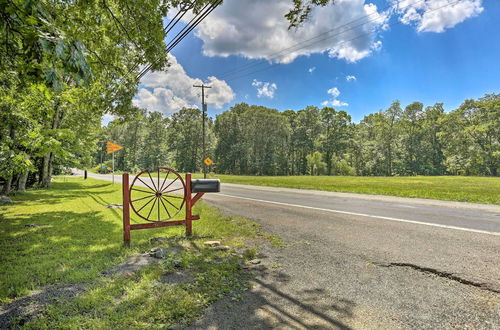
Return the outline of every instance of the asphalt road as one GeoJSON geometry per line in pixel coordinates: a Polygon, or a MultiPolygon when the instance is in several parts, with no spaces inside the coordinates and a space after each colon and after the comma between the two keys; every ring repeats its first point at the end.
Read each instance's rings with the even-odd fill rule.
{"type": "MultiPolygon", "coordinates": [[[[203,199],[228,213],[248,218],[261,224],[264,231],[282,237],[286,245],[274,248],[268,244],[261,245],[260,264],[251,266],[256,275],[254,288],[238,301],[221,301],[211,306],[205,316],[198,320],[194,328],[226,329],[261,328],[347,328],[398,329],[473,328],[500,329],[500,206],[482,205],[401,198],[228,184],[223,184],[221,194],[206,194],[203,199]]],[[[90,174],[94,178],[110,180],[110,176],[90,174]]]]}

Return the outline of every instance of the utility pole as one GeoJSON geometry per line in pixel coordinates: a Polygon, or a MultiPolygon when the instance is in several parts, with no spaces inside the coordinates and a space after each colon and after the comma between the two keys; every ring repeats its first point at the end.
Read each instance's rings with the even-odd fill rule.
{"type": "Polygon", "coordinates": [[[206,165],[204,161],[206,157],[205,128],[206,114],[207,110],[207,106],[205,102],[205,94],[204,90],[207,89],[211,88],[211,86],[207,86],[203,84],[201,85],[193,85],[194,88],[201,88],[202,90],[202,144],[203,162],[202,160],[204,177],[206,180],[207,173],[207,169],[206,165]]]}

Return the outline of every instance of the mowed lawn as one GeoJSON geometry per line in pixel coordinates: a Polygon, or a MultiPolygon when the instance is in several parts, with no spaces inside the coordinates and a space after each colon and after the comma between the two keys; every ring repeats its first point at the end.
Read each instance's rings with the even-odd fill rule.
{"type": "Polygon", "coordinates": [[[246,276],[239,265],[246,259],[254,257],[256,248],[245,247],[247,241],[266,240],[271,238],[259,231],[258,225],[247,220],[222,214],[218,210],[200,202],[194,209],[194,214],[200,214],[201,219],[193,223],[194,236],[188,239],[184,234],[184,227],[175,227],[133,231],[131,248],[123,247],[121,208],[106,208],[111,203],[121,204],[121,186],[98,180],[78,178],[57,178],[51,189],[30,191],[13,197],[14,204],[0,207],[0,307],[5,307],[17,299],[52,288],[77,285],[81,293],[68,300],[57,297],[35,318],[14,320],[12,324],[0,324],[0,328],[22,326],[28,328],[156,328],[188,325],[194,317],[198,316],[206,305],[227,295],[237,300],[248,286],[246,276]],[[145,252],[158,245],[149,240],[155,237],[166,237],[162,245],[177,251],[156,265],[147,266],[135,273],[125,276],[118,274],[106,274],[109,270],[120,264],[130,256],[145,252]],[[220,240],[232,249],[225,251],[219,251],[205,247],[204,242],[211,239],[220,240]],[[189,281],[163,281],[174,273],[189,274],[189,281]],[[236,248],[246,250],[242,255],[233,254],[236,248]]]}
{"type": "MultiPolygon", "coordinates": [[[[211,174],[210,177],[220,178],[223,183],[237,183],[241,184],[321,190],[328,191],[358,193],[432,199],[500,205],[500,178],[486,177],[440,176],[387,177],[364,177],[342,176],[244,176],[211,174]]],[[[196,178],[201,178],[203,174],[196,174],[196,178]]]]}

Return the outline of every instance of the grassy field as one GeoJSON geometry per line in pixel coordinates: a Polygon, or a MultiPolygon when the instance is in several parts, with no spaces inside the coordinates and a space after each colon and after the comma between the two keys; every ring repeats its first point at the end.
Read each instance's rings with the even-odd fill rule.
{"type": "Polygon", "coordinates": [[[13,197],[14,204],[0,208],[0,305],[6,306],[16,298],[28,295],[34,291],[74,284],[83,285],[82,293],[68,300],[58,298],[35,319],[15,321],[27,328],[156,328],[187,324],[202,311],[204,306],[226,295],[237,300],[248,286],[248,276],[239,268],[243,258],[253,258],[256,249],[250,247],[242,257],[231,254],[236,249],[243,249],[247,240],[259,241],[271,238],[260,232],[255,223],[240,218],[223,215],[218,210],[201,203],[195,207],[195,214],[200,214],[202,220],[194,222],[194,236],[188,240],[184,235],[184,227],[175,227],[132,231],[132,248],[123,248],[122,239],[121,210],[105,207],[113,203],[121,204],[121,187],[107,182],[90,179],[84,182],[82,178],[63,179],[58,178],[50,190],[33,190],[13,197]],[[150,239],[159,236],[167,238],[166,247],[185,247],[159,264],[145,267],[139,271],[126,275],[104,275],[108,270],[121,263],[129,256],[147,251],[156,245],[150,243],[150,239]],[[215,251],[204,246],[203,242],[212,238],[221,239],[223,243],[232,247],[230,251],[215,251]],[[166,276],[178,272],[188,274],[192,281],[171,283],[162,280],[166,276]]]}
{"type": "MultiPolygon", "coordinates": [[[[405,197],[420,198],[500,205],[500,178],[483,177],[441,176],[388,177],[361,177],[339,176],[246,176],[211,174],[210,177],[220,178],[222,182],[279,187],[284,187],[304,189],[312,189],[328,191],[386,195],[405,197]]],[[[196,174],[194,177],[201,178],[203,174],[196,174]]]]}

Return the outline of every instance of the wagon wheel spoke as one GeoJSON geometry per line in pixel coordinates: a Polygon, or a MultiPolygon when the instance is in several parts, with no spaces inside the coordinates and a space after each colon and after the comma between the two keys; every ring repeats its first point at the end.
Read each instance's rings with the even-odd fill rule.
{"type": "Polygon", "coordinates": [[[170,198],[183,199],[185,198],[181,196],[169,195],[162,194],[162,196],[163,196],[170,198]]]}
{"type": "MultiPolygon", "coordinates": [[[[137,209],[137,213],[138,213],[146,206],[150,203],[152,203],[150,202],[154,200],[152,199],[150,200],[145,204],[138,210],[137,209]]],[[[153,198],[157,196],[152,196],[153,198]]]]}
{"type": "Polygon", "coordinates": [[[168,171],[163,181],[160,190],[159,188],[160,193],[163,189],[163,187],[167,179],[169,174],[171,173],[169,172],[168,171]]]}
{"type": "Polygon", "coordinates": [[[150,173],[148,170],[147,173],[153,185],[154,189],[154,191],[156,191],[157,193],[158,190],[155,183],[153,178],[152,178],[150,173]]]}
{"type": "Polygon", "coordinates": [[[157,191],[160,191],[160,169],[158,166],[157,172],[158,176],[157,177],[157,191]]]}
{"type": "Polygon", "coordinates": [[[155,194],[155,192],[143,190],[135,188],[130,189],[133,190],[138,191],[150,194],[155,194]]]}
{"type": "Polygon", "coordinates": [[[153,198],[156,196],[144,196],[146,197],[139,198],[131,201],[131,202],[135,202],[148,198],[153,198]]]}
{"type": "Polygon", "coordinates": [[[181,209],[177,207],[167,199],[162,196],[159,197],[163,199],[173,207],[178,210],[179,210],[181,209]]]}
{"type": "Polygon", "coordinates": [[[181,187],[179,188],[167,191],[162,191],[162,193],[168,193],[176,191],[183,189],[185,188],[181,187]]]}
{"type": "Polygon", "coordinates": [[[153,191],[155,191],[157,190],[152,188],[147,184],[139,177],[136,178],[140,181],[150,189],[153,191]]]}
{"type": "MultiPolygon", "coordinates": [[[[178,178],[177,176],[172,182],[171,182],[164,188],[165,190],[175,182],[178,178]]],[[[161,192],[163,192],[162,190],[161,192]]]]}
{"type": "Polygon", "coordinates": [[[170,213],[169,213],[168,209],[165,205],[165,203],[164,203],[162,198],[160,198],[160,202],[161,202],[169,218],[171,217],[170,213]]]}
{"type": "Polygon", "coordinates": [[[146,218],[149,220],[151,214],[153,209],[154,209],[155,206],[158,199],[159,198],[155,198],[154,201],[153,205],[152,206],[149,211],[148,216],[146,218]]]}
{"type": "Polygon", "coordinates": [[[157,207],[157,217],[159,223],[160,221],[160,203],[158,200],[157,207]]]}

